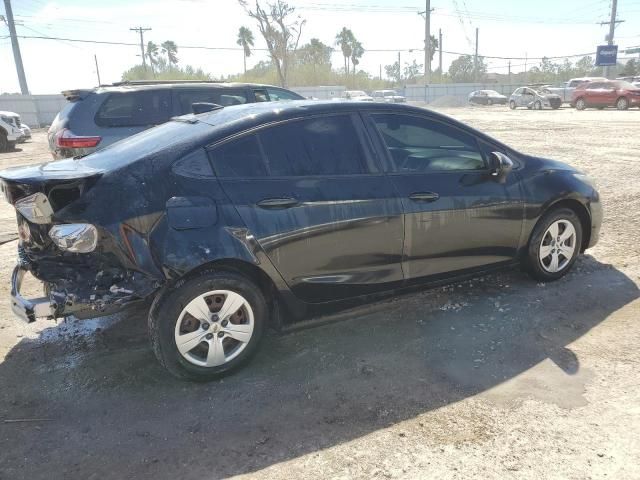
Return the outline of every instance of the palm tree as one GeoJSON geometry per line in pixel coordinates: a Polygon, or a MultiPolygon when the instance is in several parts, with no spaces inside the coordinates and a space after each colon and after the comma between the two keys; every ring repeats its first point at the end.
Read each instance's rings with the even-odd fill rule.
{"type": "Polygon", "coordinates": [[[365,52],[364,48],[360,42],[353,37],[353,41],[351,58],[351,62],[353,67],[353,74],[355,78],[356,72],[356,66],[360,63],[360,59],[365,52]]]}
{"type": "Polygon", "coordinates": [[[248,28],[243,26],[239,30],[237,40],[237,44],[243,48],[244,52],[244,72],[246,75],[246,60],[251,54],[251,49],[254,45],[254,39],[252,31],[248,28]]]}
{"type": "Polygon", "coordinates": [[[173,65],[177,65],[178,61],[177,54],[178,48],[175,42],[171,41],[172,40],[167,40],[161,44],[162,51],[167,57],[168,62],[170,67],[173,65]]]}
{"type": "Polygon", "coordinates": [[[153,42],[149,40],[146,50],[146,54],[149,60],[152,72],[155,77],[155,68],[153,68],[157,65],[158,57],[158,45],[153,42]]]}
{"type": "Polygon", "coordinates": [[[348,74],[350,70],[349,65],[349,60],[353,52],[352,46],[354,38],[353,32],[345,27],[336,35],[335,44],[341,48],[344,58],[344,63],[345,75],[349,75],[348,74]]]}

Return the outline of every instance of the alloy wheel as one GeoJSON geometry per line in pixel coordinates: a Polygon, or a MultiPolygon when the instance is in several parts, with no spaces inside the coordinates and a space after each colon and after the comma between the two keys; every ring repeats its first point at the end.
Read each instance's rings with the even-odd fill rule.
{"type": "Polygon", "coordinates": [[[622,97],[621,98],[620,97],[616,103],[616,106],[618,110],[627,110],[628,108],[628,101],[626,98],[622,97]]]}
{"type": "Polygon", "coordinates": [[[556,273],[561,271],[567,267],[571,261],[576,251],[576,230],[572,223],[567,220],[561,219],[552,223],[547,229],[542,237],[539,249],[539,260],[543,269],[550,273],[556,273]]]}
{"type": "Polygon", "coordinates": [[[228,290],[215,290],[204,293],[193,299],[183,308],[176,322],[174,337],[177,348],[181,355],[192,364],[203,367],[216,367],[224,364],[236,358],[247,346],[252,336],[255,324],[253,310],[250,304],[241,294],[228,290]]]}

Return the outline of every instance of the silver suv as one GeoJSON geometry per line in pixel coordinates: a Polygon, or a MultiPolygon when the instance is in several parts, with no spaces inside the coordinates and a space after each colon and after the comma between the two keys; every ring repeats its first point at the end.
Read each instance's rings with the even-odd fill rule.
{"type": "Polygon", "coordinates": [[[194,113],[199,113],[221,106],[226,107],[248,103],[282,100],[297,100],[305,98],[292,91],[273,86],[252,84],[181,81],[166,82],[125,82],[84,90],[71,90],[62,92],[69,102],[57,115],[48,132],[49,148],[54,158],[59,159],[88,154],[97,149],[104,147],[156,125],[167,122],[171,117],[194,113]]]}

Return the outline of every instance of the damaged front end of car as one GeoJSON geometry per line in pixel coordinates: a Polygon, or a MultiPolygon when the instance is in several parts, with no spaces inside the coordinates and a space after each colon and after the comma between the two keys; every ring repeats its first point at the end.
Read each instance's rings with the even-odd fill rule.
{"type": "MultiPolygon", "coordinates": [[[[110,314],[132,303],[145,299],[159,288],[161,274],[141,268],[149,255],[144,231],[137,230],[126,224],[98,225],[85,218],[85,193],[92,188],[104,173],[70,159],[40,166],[9,169],[0,173],[1,187],[6,199],[16,210],[19,236],[18,261],[12,275],[11,300],[13,313],[28,324],[39,318],[56,319],[72,315],[81,319],[110,314]],[[20,292],[27,271],[44,284],[43,296],[36,298],[25,298],[20,292]]],[[[136,222],[149,230],[154,218],[136,222]]]]}

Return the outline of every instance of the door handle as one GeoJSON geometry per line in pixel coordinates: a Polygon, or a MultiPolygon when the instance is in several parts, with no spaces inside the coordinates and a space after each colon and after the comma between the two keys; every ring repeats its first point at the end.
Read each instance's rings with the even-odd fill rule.
{"type": "Polygon", "coordinates": [[[433,202],[439,199],[439,194],[434,192],[417,192],[419,193],[414,193],[409,196],[409,199],[414,201],[433,202]]]}
{"type": "Polygon", "coordinates": [[[285,197],[287,198],[273,198],[265,199],[257,203],[260,208],[267,209],[283,209],[290,208],[296,206],[299,202],[294,198],[285,197]]]}

